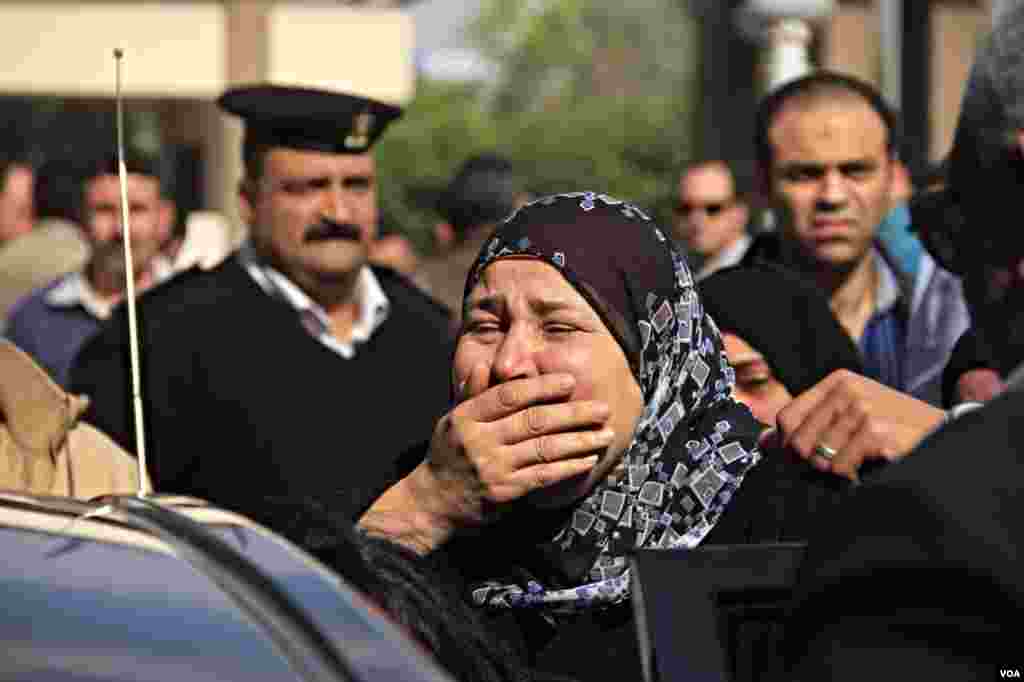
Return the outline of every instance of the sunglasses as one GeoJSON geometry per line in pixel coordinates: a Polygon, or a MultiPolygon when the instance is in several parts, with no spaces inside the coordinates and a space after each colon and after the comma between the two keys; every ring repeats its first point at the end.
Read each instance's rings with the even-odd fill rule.
{"type": "Polygon", "coordinates": [[[683,201],[677,202],[673,209],[676,216],[685,217],[696,211],[700,211],[711,217],[715,217],[729,208],[734,204],[734,200],[729,200],[717,202],[692,203],[683,201]]]}

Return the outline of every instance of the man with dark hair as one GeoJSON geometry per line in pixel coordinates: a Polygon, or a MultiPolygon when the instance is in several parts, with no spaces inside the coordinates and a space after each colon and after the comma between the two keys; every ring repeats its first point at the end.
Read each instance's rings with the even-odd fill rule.
{"type": "Polygon", "coordinates": [[[498,222],[530,199],[522,179],[515,171],[512,161],[495,153],[481,153],[465,160],[438,199],[437,210],[442,219],[435,227],[434,235],[439,255],[424,265],[423,276],[430,291],[459,317],[466,276],[483,243],[498,222]]]}
{"type": "Polygon", "coordinates": [[[746,203],[737,193],[735,175],[725,161],[715,160],[697,162],[685,167],[680,176],[678,186],[678,199],[674,209],[675,219],[674,233],[684,244],[688,252],[701,259],[700,269],[696,273],[696,278],[700,280],[719,270],[739,263],[751,242],[747,229],[749,213],[746,203]]]}
{"type": "Polygon", "coordinates": [[[10,308],[25,296],[62,275],[83,268],[88,258],[88,247],[79,224],[80,220],[81,188],[80,171],[71,159],[55,158],[44,162],[37,168],[33,195],[37,220],[34,229],[0,246],[0,317],[5,325],[10,308]]]}
{"type": "MultiPolygon", "coordinates": [[[[354,518],[394,478],[397,456],[427,437],[448,405],[449,320],[443,309],[397,273],[367,265],[368,246],[376,235],[378,219],[376,164],[370,147],[401,110],[367,98],[321,90],[264,85],[231,89],[219,99],[220,107],[244,119],[243,157],[246,164],[239,195],[241,214],[250,227],[248,242],[222,264],[210,270],[192,269],[142,298],[139,309],[149,470],[157,491],[190,494],[240,512],[252,512],[267,496],[310,498],[338,515],[354,518]]],[[[125,315],[122,311],[81,353],[72,374],[72,387],[94,400],[87,418],[126,447],[134,450],[125,315]]]]}
{"type": "MultiPolygon", "coordinates": [[[[8,338],[30,355],[62,386],[67,386],[72,362],[82,344],[98,332],[116,304],[122,300],[126,287],[126,268],[120,212],[120,189],[117,158],[105,157],[83,164],[81,177],[82,231],[90,251],[89,260],[83,268],[63,276],[26,296],[13,307],[8,318],[6,331],[8,338]]],[[[140,292],[170,276],[170,265],[159,253],[165,238],[159,177],[153,160],[141,155],[133,155],[126,158],[128,196],[133,254],[133,281],[140,292]]]]}
{"type": "Polygon", "coordinates": [[[906,276],[878,236],[879,226],[891,208],[897,161],[896,117],[874,89],[853,77],[822,71],[787,83],[764,98],[757,115],[756,143],[761,183],[777,214],[779,232],[758,237],[744,260],[780,263],[806,274],[827,294],[833,314],[860,348],[867,376],[936,405],[941,401],[941,373],[951,349],[968,324],[968,316],[959,281],[924,254],[912,276],[906,276]]]}
{"type": "Polygon", "coordinates": [[[26,154],[19,151],[0,152],[0,245],[30,231],[33,227],[35,214],[33,200],[34,169],[26,154]]]}
{"type": "MultiPolygon", "coordinates": [[[[981,46],[968,80],[952,148],[947,189],[935,197],[955,219],[940,221],[925,243],[950,247],[934,250],[948,269],[961,276],[976,332],[985,339],[995,365],[1007,378],[1007,392],[969,413],[954,407],[955,419],[927,437],[909,456],[868,477],[810,544],[784,652],[790,665],[780,680],[847,680],[886,679],[909,670],[927,680],[1019,679],[1023,667],[1016,633],[1024,605],[1020,552],[1024,544],[1024,459],[1019,454],[1024,435],[1024,261],[1024,235],[1007,223],[1017,214],[1024,183],[1024,71],[1024,5],[1006,12],[981,46]]],[[[874,453],[891,459],[907,453],[886,440],[929,408],[914,400],[889,411],[850,448],[841,411],[851,405],[849,392],[835,390],[796,400],[780,418],[780,440],[794,445],[803,458],[823,442],[845,459],[871,439],[874,453]]],[[[879,387],[861,394],[861,409],[873,410],[887,390],[879,387]]]]}

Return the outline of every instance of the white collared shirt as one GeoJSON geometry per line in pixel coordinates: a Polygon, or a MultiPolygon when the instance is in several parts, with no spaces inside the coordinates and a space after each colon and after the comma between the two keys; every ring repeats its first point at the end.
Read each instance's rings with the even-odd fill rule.
{"type": "Polygon", "coordinates": [[[356,285],[356,292],[359,314],[352,327],[349,340],[341,340],[330,332],[330,321],[325,309],[313,300],[284,274],[261,261],[248,241],[239,252],[240,261],[253,279],[268,295],[286,302],[299,313],[303,326],[313,337],[346,359],[354,358],[357,344],[366,342],[388,317],[390,310],[390,302],[370,267],[364,265],[360,271],[356,285]]]}
{"type": "Polygon", "coordinates": [[[706,261],[694,278],[699,281],[719,270],[739,264],[749,248],[752,242],[752,238],[748,235],[744,234],[717,254],[706,261]]]}
{"type": "Polygon", "coordinates": [[[883,313],[888,311],[899,303],[904,294],[894,272],[880,252],[875,248],[872,255],[878,276],[875,294],[875,314],[883,313]]]}
{"type": "MultiPolygon", "coordinates": [[[[88,280],[83,269],[69,274],[56,286],[45,295],[45,303],[56,308],[71,308],[80,306],[96,319],[103,321],[109,319],[113,310],[121,301],[113,301],[102,298],[88,280]]],[[[173,273],[170,263],[166,258],[159,256],[153,259],[151,265],[153,286],[169,278],[173,273]]]]}

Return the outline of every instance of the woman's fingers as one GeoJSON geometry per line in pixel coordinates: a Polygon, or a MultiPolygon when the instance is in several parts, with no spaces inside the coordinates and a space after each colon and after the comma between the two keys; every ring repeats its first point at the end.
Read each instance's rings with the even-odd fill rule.
{"type": "MultiPolygon", "coordinates": [[[[837,398],[833,401],[828,410],[831,414],[831,420],[819,430],[809,434],[812,443],[809,456],[817,460],[811,463],[821,470],[827,471],[839,453],[843,452],[845,448],[861,427],[867,416],[865,410],[855,401],[842,400],[837,398]],[[822,457],[819,450],[819,446],[832,454],[831,458],[822,457]]],[[[799,450],[804,458],[804,450],[799,450]]]]}
{"type": "Polygon", "coordinates": [[[889,437],[887,425],[864,418],[855,432],[842,450],[832,463],[831,469],[833,473],[854,480],[858,480],[858,471],[867,460],[894,460],[898,455],[897,451],[887,444],[893,440],[889,437]]]}
{"type": "Polygon", "coordinates": [[[779,420],[786,435],[785,444],[805,460],[815,456],[816,446],[825,445],[835,450],[842,445],[823,440],[830,426],[841,417],[841,413],[847,403],[836,391],[830,391],[822,396],[817,396],[813,405],[798,414],[801,408],[807,407],[805,402],[795,406],[795,411],[780,410],[779,420]]]}
{"type": "Polygon", "coordinates": [[[536,465],[542,465],[594,454],[607,448],[613,440],[615,435],[613,430],[607,427],[596,429],[539,435],[524,441],[503,448],[501,457],[503,468],[516,470],[536,465]]]}
{"type": "Polygon", "coordinates": [[[597,454],[579,458],[567,459],[519,469],[492,486],[488,486],[488,498],[496,504],[516,500],[531,492],[551,486],[574,477],[587,474],[600,461],[597,454]]]}
{"type": "MultiPolygon", "coordinates": [[[[465,417],[474,421],[483,422],[495,421],[535,404],[563,400],[569,397],[575,385],[575,378],[569,374],[545,374],[540,376],[510,381],[495,386],[471,396],[455,410],[465,417]]],[[[479,365],[472,372],[465,391],[471,391],[477,386],[469,386],[474,382],[479,365]]]]}
{"type": "Polygon", "coordinates": [[[514,444],[543,435],[603,425],[611,415],[607,404],[599,401],[572,401],[558,403],[535,405],[515,413],[495,424],[500,428],[500,439],[505,444],[514,444]]]}

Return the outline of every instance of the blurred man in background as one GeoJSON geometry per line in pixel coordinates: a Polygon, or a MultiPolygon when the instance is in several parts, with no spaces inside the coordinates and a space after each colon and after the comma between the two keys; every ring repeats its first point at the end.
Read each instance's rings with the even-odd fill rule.
{"type": "Polygon", "coordinates": [[[720,269],[737,264],[746,252],[751,240],[747,230],[749,215],[747,206],[737,194],[734,173],[724,161],[714,160],[700,162],[690,165],[681,173],[678,184],[678,198],[675,208],[675,233],[685,246],[687,251],[701,262],[695,278],[701,279],[720,269]]]}
{"type": "Polygon", "coordinates": [[[959,281],[922,252],[913,279],[904,275],[878,236],[879,227],[892,208],[897,181],[897,118],[876,90],[862,81],[837,73],[819,72],[789,82],[771,93],[760,105],[756,127],[758,164],[766,195],[776,210],[779,232],[758,236],[745,259],[780,264],[802,273],[815,282],[829,299],[832,312],[860,349],[866,375],[881,383],[937,405],[941,403],[941,374],[951,350],[970,322],[959,281]]]}
{"type": "MultiPolygon", "coordinates": [[[[7,337],[41,364],[60,385],[67,386],[72,362],[81,346],[98,331],[124,297],[126,288],[126,267],[121,220],[121,199],[117,158],[103,157],[82,165],[82,230],[91,256],[84,267],[55,280],[16,303],[8,316],[7,337]]],[[[168,207],[161,197],[161,182],[153,160],[141,155],[130,155],[126,160],[128,198],[133,256],[133,279],[138,293],[169,277],[172,271],[161,249],[168,235],[168,207]]]]}
{"type": "Polygon", "coordinates": [[[517,174],[510,159],[492,153],[484,153],[470,157],[463,162],[438,200],[437,209],[442,219],[434,228],[434,239],[439,254],[424,264],[423,277],[432,294],[453,311],[456,325],[461,317],[461,307],[466,277],[484,242],[499,221],[530,199],[522,178],[517,174]]]}
{"type": "Polygon", "coordinates": [[[0,246],[0,325],[5,325],[10,309],[18,300],[62,275],[82,268],[88,259],[89,248],[84,238],[79,224],[81,212],[81,187],[80,170],[72,160],[64,158],[46,160],[37,168],[34,192],[34,199],[37,221],[34,229],[0,246]]]}
{"type": "Polygon", "coordinates": [[[33,227],[35,214],[33,200],[34,170],[26,155],[16,150],[10,150],[0,154],[0,245],[30,231],[33,227]]]}
{"type": "Polygon", "coordinates": [[[409,238],[399,232],[391,232],[380,235],[369,247],[369,262],[374,265],[390,268],[404,275],[411,280],[422,286],[425,284],[418,275],[421,262],[414,246],[409,238]]]}

